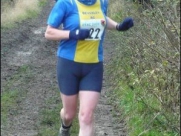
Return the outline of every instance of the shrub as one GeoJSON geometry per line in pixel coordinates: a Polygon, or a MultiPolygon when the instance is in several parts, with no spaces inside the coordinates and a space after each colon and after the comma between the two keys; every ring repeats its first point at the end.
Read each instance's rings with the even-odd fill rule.
{"type": "Polygon", "coordinates": [[[110,1],[110,8],[109,13],[111,17],[119,21],[128,16],[132,16],[134,18],[135,26],[128,31],[123,33],[113,32],[108,33],[107,37],[111,38],[114,44],[114,55],[107,67],[108,71],[107,71],[109,78],[108,82],[112,83],[113,88],[116,94],[120,90],[122,94],[118,96],[118,99],[124,108],[129,107],[130,112],[126,112],[127,116],[125,115],[128,122],[128,129],[129,135],[140,135],[144,134],[157,136],[170,135],[178,135],[180,132],[180,116],[179,112],[180,102],[180,33],[180,23],[179,0],[170,1],[172,0],[168,0],[166,1],[152,1],[154,8],[143,9],[138,5],[130,1],[110,1]],[[131,101],[125,100],[132,95],[134,96],[131,101]]]}

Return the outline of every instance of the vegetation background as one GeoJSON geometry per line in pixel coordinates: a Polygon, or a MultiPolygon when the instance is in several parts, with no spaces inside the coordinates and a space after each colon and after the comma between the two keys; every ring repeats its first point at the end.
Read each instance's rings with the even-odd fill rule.
{"type": "Polygon", "coordinates": [[[142,4],[139,2],[128,0],[121,1],[117,0],[118,1],[110,1],[109,15],[118,21],[123,20],[125,17],[130,16],[134,18],[135,24],[134,28],[130,29],[130,31],[123,33],[108,31],[108,38],[112,39],[112,43],[115,45],[112,53],[112,59],[106,69],[109,81],[111,85],[110,90],[113,90],[114,94],[111,91],[110,95],[111,97],[110,102],[115,104],[118,113],[119,112],[124,111],[124,115],[119,118],[126,118],[128,133],[129,136],[176,136],[180,135],[180,57],[180,0],[160,0],[142,1],[142,4]]]}
{"type": "MultiPolygon", "coordinates": [[[[120,22],[126,17],[131,16],[134,20],[134,27],[128,31],[123,33],[117,32],[107,31],[107,37],[113,46],[110,61],[105,67],[105,73],[108,78],[106,83],[110,85],[109,103],[113,105],[116,109],[111,113],[121,119],[118,122],[123,119],[126,120],[127,132],[129,136],[180,136],[180,56],[180,0],[146,0],[141,2],[129,0],[109,0],[109,16],[119,22],[120,22]]],[[[1,0],[1,29],[14,27],[16,23],[28,18],[36,16],[47,1],[45,0],[1,0]]],[[[14,102],[8,100],[13,98],[17,95],[16,93],[1,96],[3,106],[14,102]]],[[[47,112],[44,119],[51,120],[49,119],[57,115],[47,116],[47,112]]],[[[3,110],[1,114],[5,115],[8,110],[3,110]]],[[[46,120],[42,121],[46,124],[46,120]]],[[[43,136],[43,131],[41,132],[43,136]]]]}

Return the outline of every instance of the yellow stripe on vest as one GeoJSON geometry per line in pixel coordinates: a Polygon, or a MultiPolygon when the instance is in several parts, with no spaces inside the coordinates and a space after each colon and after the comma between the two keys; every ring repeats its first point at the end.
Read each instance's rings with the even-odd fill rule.
{"type": "Polygon", "coordinates": [[[99,0],[93,5],[91,6],[87,6],[81,3],[76,0],[77,5],[80,19],[80,28],[83,28],[91,30],[90,33],[90,37],[87,39],[83,41],[78,41],[77,45],[76,46],[76,50],[75,54],[74,61],[79,62],[90,63],[94,63],[99,62],[98,55],[99,46],[102,35],[104,30],[104,26],[102,26],[101,21],[101,20],[105,20],[104,16],[101,9],[101,5],[99,0]]]}
{"type": "Polygon", "coordinates": [[[99,61],[98,58],[98,47],[99,43],[98,45],[97,41],[79,41],[76,49],[75,61],[80,62],[91,63],[95,63],[99,61]]]}

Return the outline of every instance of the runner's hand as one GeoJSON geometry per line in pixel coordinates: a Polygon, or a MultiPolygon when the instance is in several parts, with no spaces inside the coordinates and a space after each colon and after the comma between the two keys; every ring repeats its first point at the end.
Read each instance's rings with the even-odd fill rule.
{"type": "Polygon", "coordinates": [[[124,19],[124,21],[118,24],[117,23],[116,29],[119,31],[125,31],[134,26],[134,23],[132,18],[130,17],[128,17],[124,19]]]}
{"type": "Polygon", "coordinates": [[[89,37],[90,30],[86,29],[78,29],[75,31],[70,31],[69,36],[70,39],[79,40],[83,40],[89,37]]]}

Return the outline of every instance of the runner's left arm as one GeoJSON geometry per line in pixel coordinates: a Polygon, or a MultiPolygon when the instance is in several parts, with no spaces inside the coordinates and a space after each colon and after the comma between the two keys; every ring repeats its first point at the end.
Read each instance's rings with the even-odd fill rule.
{"type": "Polygon", "coordinates": [[[121,23],[117,23],[117,22],[108,17],[106,17],[107,23],[107,29],[113,30],[124,31],[128,30],[129,29],[134,26],[134,23],[132,18],[130,17],[125,18],[121,23]]]}
{"type": "Polygon", "coordinates": [[[111,19],[112,18],[106,17],[107,23],[107,29],[112,30],[116,30],[116,27],[118,23],[111,19]]]}

